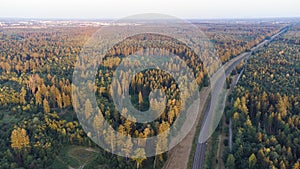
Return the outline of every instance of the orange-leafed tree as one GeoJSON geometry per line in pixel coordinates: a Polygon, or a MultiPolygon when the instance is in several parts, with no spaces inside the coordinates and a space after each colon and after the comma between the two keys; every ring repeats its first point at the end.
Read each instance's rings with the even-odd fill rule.
{"type": "Polygon", "coordinates": [[[16,150],[20,150],[18,151],[25,149],[30,148],[30,144],[29,137],[27,134],[26,130],[22,128],[17,127],[19,128],[14,129],[11,134],[11,147],[16,150]]]}
{"type": "Polygon", "coordinates": [[[17,154],[17,158],[16,159],[19,166],[21,166],[23,162],[22,161],[22,156],[21,152],[27,151],[30,147],[30,143],[29,138],[25,129],[21,128],[17,127],[19,128],[14,129],[11,134],[11,147],[15,150],[17,154]]]}

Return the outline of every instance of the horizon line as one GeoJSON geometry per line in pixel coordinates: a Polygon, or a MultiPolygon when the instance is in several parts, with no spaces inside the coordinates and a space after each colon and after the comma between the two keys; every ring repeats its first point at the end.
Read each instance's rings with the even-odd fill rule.
{"type": "MultiPolygon", "coordinates": [[[[200,18],[194,17],[181,17],[183,18],[178,17],[179,19],[190,20],[246,20],[265,19],[300,19],[300,16],[260,16],[258,17],[206,17],[208,18],[202,17],[203,18],[199,17],[200,18]]],[[[110,17],[104,18],[85,17],[81,18],[82,17],[1,17],[0,15],[0,20],[3,19],[34,19],[41,20],[45,19],[54,20],[104,20],[111,21],[118,20],[123,18],[125,17],[116,18],[118,17],[114,17],[108,18],[110,17]]]]}

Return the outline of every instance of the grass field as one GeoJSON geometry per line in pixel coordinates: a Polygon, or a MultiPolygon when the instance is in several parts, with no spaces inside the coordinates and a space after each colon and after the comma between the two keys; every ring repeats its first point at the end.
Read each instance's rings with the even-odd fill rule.
{"type": "Polygon", "coordinates": [[[83,169],[83,168],[91,162],[96,159],[98,152],[98,150],[94,148],[85,147],[79,146],[68,146],[61,150],[61,152],[56,158],[56,159],[52,165],[52,168],[59,169],[79,168],[83,169]]]}

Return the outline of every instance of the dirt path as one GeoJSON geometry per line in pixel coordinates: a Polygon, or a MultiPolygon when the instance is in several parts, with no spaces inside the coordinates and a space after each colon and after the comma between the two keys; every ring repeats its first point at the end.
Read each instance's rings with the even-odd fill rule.
{"type": "Polygon", "coordinates": [[[200,91],[200,100],[203,100],[203,102],[200,102],[199,108],[200,114],[199,112],[195,123],[191,130],[188,134],[182,141],[181,143],[180,143],[171,150],[170,150],[168,159],[165,164],[163,168],[166,169],[186,169],[188,164],[189,159],[191,150],[193,144],[194,138],[196,131],[196,127],[198,124],[200,120],[202,110],[204,109],[205,103],[208,97],[210,92],[210,88],[206,87],[200,91]]]}

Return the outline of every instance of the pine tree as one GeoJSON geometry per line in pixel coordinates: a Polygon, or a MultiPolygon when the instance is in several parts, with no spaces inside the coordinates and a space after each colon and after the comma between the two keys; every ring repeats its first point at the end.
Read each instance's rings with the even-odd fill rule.
{"type": "Polygon", "coordinates": [[[62,109],[63,107],[63,102],[62,97],[60,93],[58,93],[56,97],[56,101],[59,108],[62,109]]]}
{"type": "Polygon", "coordinates": [[[293,169],[299,169],[300,168],[300,164],[299,161],[297,162],[293,165],[293,169]]]}
{"type": "Polygon", "coordinates": [[[65,108],[71,105],[71,101],[69,96],[64,93],[62,93],[62,96],[63,108],[65,108]]]}
{"type": "Polygon", "coordinates": [[[143,103],[143,99],[141,91],[140,91],[138,95],[138,100],[139,104],[142,104],[143,103]]]}
{"type": "Polygon", "coordinates": [[[134,153],[134,157],[133,158],[136,163],[137,167],[137,169],[140,168],[143,161],[146,160],[146,156],[145,151],[143,148],[140,148],[136,149],[134,153]]]}
{"type": "Polygon", "coordinates": [[[11,134],[11,147],[14,149],[19,151],[25,148],[29,148],[30,146],[29,138],[25,129],[21,128],[16,128],[18,129],[14,129],[11,134]]]}
{"type": "Polygon", "coordinates": [[[280,165],[280,169],[286,169],[286,166],[283,160],[282,162],[281,160],[280,165]]]}
{"type": "Polygon", "coordinates": [[[130,135],[129,134],[125,141],[125,145],[124,145],[122,150],[124,153],[127,159],[128,156],[129,158],[133,145],[130,135]]]}
{"type": "Polygon", "coordinates": [[[91,115],[93,111],[93,108],[91,103],[89,99],[87,99],[85,103],[85,116],[87,120],[91,115]]]}
{"type": "Polygon", "coordinates": [[[255,154],[252,153],[248,160],[249,165],[249,169],[254,169],[256,165],[257,161],[255,154]]]}
{"type": "Polygon", "coordinates": [[[50,113],[50,107],[48,101],[47,102],[46,97],[43,102],[44,112],[46,113],[50,113]]]}
{"type": "Polygon", "coordinates": [[[235,167],[235,159],[233,155],[231,154],[229,154],[228,158],[227,156],[226,164],[226,168],[230,169],[234,169],[235,167]]]}
{"type": "Polygon", "coordinates": [[[41,105],[42,103],[42,96],[40,90],[38,90],[35,95],[35,101],[36,105],[41,105]]]}
{"type": "Polygon", "coordinates": [[[26,90],[23,86],[20,93],[20,103],[22,104],[26,104],[26,90]]]}

